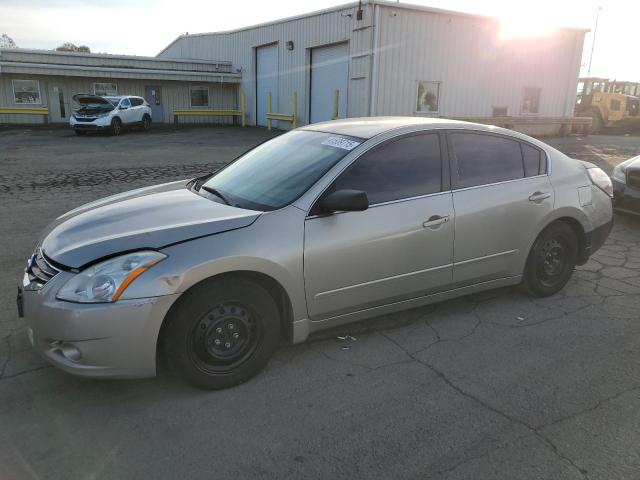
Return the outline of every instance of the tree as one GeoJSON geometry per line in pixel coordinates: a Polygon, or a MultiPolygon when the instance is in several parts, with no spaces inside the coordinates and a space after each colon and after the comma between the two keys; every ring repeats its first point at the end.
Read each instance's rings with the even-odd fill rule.
{"type": "Polygon", "coordinates": [[[14,40],[5,33],[3,33],[0,37],[0,48],[17,48],[17,46],[14,40]]]}
{"type": "Polygon", "coordinates": [[[66,42],[60,46],[56,48],[56,51],[71,52],[81,52],[90,53],[90,48],[87,46],[83,45],[77,46],[74,44],[70,42],[66,42]]]}

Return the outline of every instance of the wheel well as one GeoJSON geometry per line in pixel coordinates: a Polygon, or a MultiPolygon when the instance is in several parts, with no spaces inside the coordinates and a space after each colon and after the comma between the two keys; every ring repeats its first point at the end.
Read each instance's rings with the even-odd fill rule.
{"type": "Polygon", "coordinates": [[[146,117],[150,119],[148,120],[152,120],[151,116],[147,113],[144,113],[143,116],[144,119],[146,117]]]}
{"type": "Polygon", "coordinates": [[[195,284],[185,291],[180,296],[173,304],[167,313],[162,323],[156,344],[156,352],[157,364],[161,361],[162,346],[167,319],[175,307],[179,307],[179,302],[185,293],[205,282],[215,279],[226,278],[242,278],[249,279],[264,287],[276,302],[281,318],[281,330],[283,337],[289,341],[293,339],[292,322],[293,315],[291,302],[287,293],[280,283],[268,275],[259,272],[249,271],[235,271],[221,274],[206,278],[195,284]]]}
{"type": "Polygon", "coordinates": [[[578,264],[581,265],[585,263],[588,259],[588,254],[586,254],[587,246],[587,240],[585,232],[580,222],[574,218],[570,217],[562,217],[554,221],[557,222],[562,222],[566,224],[571,227],[575,234],[578,242],[578,264]]]}

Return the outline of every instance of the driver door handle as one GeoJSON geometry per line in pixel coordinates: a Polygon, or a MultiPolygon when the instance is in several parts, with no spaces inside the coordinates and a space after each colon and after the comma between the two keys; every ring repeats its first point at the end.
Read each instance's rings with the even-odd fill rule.
{"type": "Polygon", "coordinates": [[[529,201],[536,202],[540,202],[545,199],[549,198],[552,194],[548,192],[543,192],[537,191],[535,192],[528,197],[529,201]]]}
{"type": "Polygon", "coordinates": [[[426,228],[431,228],[436,227],[449,221],[449,217],[448,215],[444,216],[436,215],[432,215],[427,221],[423,222],[423,227],[426,228]]]}

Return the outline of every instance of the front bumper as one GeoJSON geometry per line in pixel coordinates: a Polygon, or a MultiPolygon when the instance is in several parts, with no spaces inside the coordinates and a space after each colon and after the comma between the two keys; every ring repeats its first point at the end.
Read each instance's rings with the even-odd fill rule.
{"type": "Polygon", "coordinates": [[[640,215],[640,189],[630,187],[614,179],[612,181],[614,189],[614,209],[627,213],[630,213],[640,215]]]}
{"type": "Polygon", "coordinates": [[[34,348],[51,364],[69,373],[80,376],[129,378],[154,376],[156,372],[156,347],[161,324],[177,295],[171,295],[133,300],[121,300],[115,303],[103,304],[82,304],[56,300],[55,294],[68,277],[65,271],[38,290],[31,289],[25,274],[22,290],[22,303],[29,339],[34,348]]]}
{"type": "Polygon", "coordinates": [[[92,121],[79,121],[72,115],[69,122],[70,127],[76,130],[87,130],[92,131],[108,129],[110,126],[110,117],[103,117],[97,118],[92,121]]]}

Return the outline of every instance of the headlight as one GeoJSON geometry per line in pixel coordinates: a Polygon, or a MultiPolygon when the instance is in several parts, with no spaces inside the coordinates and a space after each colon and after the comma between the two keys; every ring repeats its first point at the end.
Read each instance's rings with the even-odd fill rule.
{"type": "Polygon", "coordinates": [[[626,184],[626,171],[625,173],[626,166],[637,158],[632,158],[617,165],[614,169],[612,174],[612,178],[621,183],[626,184]]]}
{"type": "Polygon", "coordinates": [[[140,275],[145,271],[165,258],[164,254],[154,251],[140,251],[110,259],[90,267],[71,278],[58,292],[56,297],[61,300],[85,303],[104,303],[117,301],[129,285],[140,275]]]}

